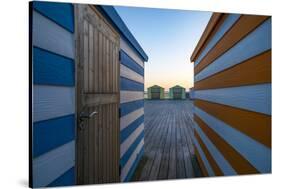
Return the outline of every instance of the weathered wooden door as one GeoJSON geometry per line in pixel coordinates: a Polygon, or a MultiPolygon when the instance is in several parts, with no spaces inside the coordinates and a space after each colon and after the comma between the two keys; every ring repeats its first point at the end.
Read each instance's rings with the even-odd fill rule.
{"type": "Polygon", "coordinates": [[[120,152],[119,131],[119,72],[120,68],[119,61],[120,38],[118,34],[93,6],[85,5],[75,5],[76,47],[77,93],[76,99],[77,107],[77,143],[76,150],[77,184],[83,184],[115,182],[120,182],[119,169],[119,156],[120,152]]]}

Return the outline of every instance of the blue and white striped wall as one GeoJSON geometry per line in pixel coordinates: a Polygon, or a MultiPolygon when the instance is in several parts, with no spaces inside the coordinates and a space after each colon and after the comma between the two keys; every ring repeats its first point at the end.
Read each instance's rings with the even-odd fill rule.
{"type": "Polygon", "coordinates": [[[120,153],[121,177],[121,181],[129,181],[132,177],[140,159],[143,154],[144,146],[144,62],[142,58],[132,49],[126,41],[122,37],[120,44],[120,87],[120,111],[121,109],[120,128],[121,131],[120,136],[121,144],[120,153]]]}
{"type": "Polygon", "coordinates": [[[72,5],[64,3],[38,2],[33,2],[32,39],[32,46],[33,56],[32,60],[33,66],[33,156],[33,187],[69,185],[75,184],[75,172],[74,168],[75,160],[75,76],[74,49],[74,14],[72,5]]]}

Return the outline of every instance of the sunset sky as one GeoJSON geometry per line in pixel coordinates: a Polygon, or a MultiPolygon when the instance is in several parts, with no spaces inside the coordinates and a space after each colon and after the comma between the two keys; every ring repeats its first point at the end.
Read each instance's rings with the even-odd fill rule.
{"type": "Polygon", "coordinates": [[[143,48],[149,57],[149,61],[145,63],[145,92],[149,86],[156,84],[165,88],[166,92],[171,87],[175,85],[180,85],[188,89],[193,86],[193,64],[191,64],[189,59],[195,47],[209,20],[212,13],[210,12],[181,10],[161,9],[147,8],[125,7],[115,7],[117,11],[127,26],[143,48]]]}

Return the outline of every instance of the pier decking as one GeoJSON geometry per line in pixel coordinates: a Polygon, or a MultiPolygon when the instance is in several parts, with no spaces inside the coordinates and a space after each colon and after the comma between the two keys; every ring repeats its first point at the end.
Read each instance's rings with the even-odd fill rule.
{"type": "Polygon", "coordinates": [[[192,132],[192,124],[193,124],[191,116],[193,103],[189,100],[146,100],[144,105],[145,119],[145,139],[144,155],[135,173],[133,180],[138,181],[155,180],[168,179],[201,177],[201,172],[194,154],[194,148],[192,144],[191,134],[192,132]]]}

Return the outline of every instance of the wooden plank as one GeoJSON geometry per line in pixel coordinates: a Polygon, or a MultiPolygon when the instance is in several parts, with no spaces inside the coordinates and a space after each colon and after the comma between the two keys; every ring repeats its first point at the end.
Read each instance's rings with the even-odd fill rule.
{"type": "Polygon", "coordinates": [[[33,33],[32,38],[33,46],[39,47],[60,55],[73,59],[75,51],[74,50],[75,45],[74,44],[74,36],[73,34],[49,19],[43,16],[36,11],[33,11],[33,26],[32,31],[33,33]]]}
{"type": "Polygon", "coordinates": [[[94,106],[99,104],[103,105],[101,104],[108,104],[115,103],[119,101],[119,95],[117,94],[112,93],[106,94],[102,94],[94,93],[96,94],[87,93],[89,94],[84,94],[83,96],[85,99],[85,105],[88,106],[94,106]]]}
{"type": "Polygon", "coordinates": [[[139,100],[145,99],[144,98],[144,92],[142,91],[125,91],[121,90],[120,93],[120,103],[125,103],[134,101],[139,100]]]}
{"type": "Polygon", "coordinates": [[[239,41],[244,37],[247,35],[263,22],[270,17],[264,16],[263,16],[242,15],[239,20],[240,21],[236,22],[232,28],[226,34],[209,52],[202,60],[194,69],[194,73],[196,74],[198,73],[204,68],[211,63],[219,56],[225,52],[239,41]]]}
{"type": "Polygon", "coordinates": [[[142,67],[144,67],[144,63],[142,59],[140,57],[127,43],[123,38],[121,38],[120,43],[120,48],[124,51],[137,63],[142,67]]]}
{"type": "Polygon", "coordinates": [[[271,50],[270,50],[249,59],[241,63],[223,71],[215,74],[205,79],[195,82],[194,87],[195,90],[200,90],[216,88],[221,88],[238,86],[247,85],[252,85],[264,83],[271,83],[271,50]]]}
{"type": "Polygon", "coordinates": [[[144,77],[138,73],[122,64],[120,66],[121,68],[120,72],[120,76],[124,77],[129,79],[140,83],[144,83],[144,77]]]}
{"type": "Polygon", "coordinates": [[[201,100],[195,100],[194,103],[195,105],[209,114],[216,117],[229,125],[234,128],[254,139],[262,143],[271,149],[271,116],[269,116],[262,114],[244,110],[235,108],[228,106],[223,105],[201,100]]]}

